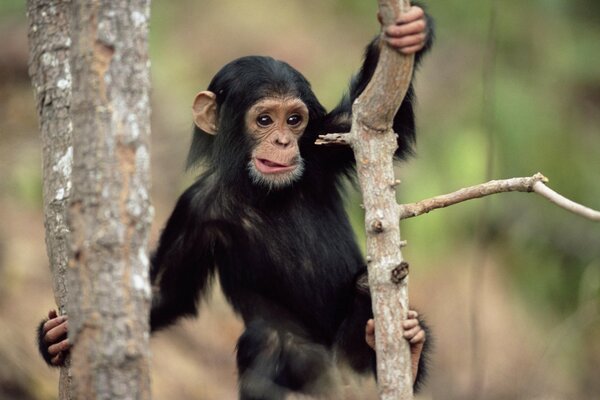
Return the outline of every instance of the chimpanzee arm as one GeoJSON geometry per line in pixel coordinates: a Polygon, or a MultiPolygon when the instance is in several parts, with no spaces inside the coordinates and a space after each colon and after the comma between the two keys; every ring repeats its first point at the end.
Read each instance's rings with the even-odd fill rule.
{"type": "Polygon", "coordinates": [[[194,316],[197,312],[200,299],[210,282],[214,273],[213,249],[212,236],[214,230],[203,219],[201,213],[199,189],[197,183],[182,194],[161,235],[158,247],[151,260],[151,269],[150,274],[153,291],[150,325],[152,331],[165,327],[175,322],[178,318],[186,316],[194,316]]]}
{"type": "MultiPolygon", "coordinates": [[[[197,186],[193,185],[180,198],[162,234],[158,248],[152,258],[151,275],[153,294],[150,322],[152,332],[176,321],[179,317],[195,315],[201,295],[209,284],[214,271],[212,252],[215,227],[203,222],[199,215],[197,186]]],[[[51,366],[62,366],[71,345],[67,337],[68,329],[68,319],[66,315],[60,316],[52,309],[47,318],[40,323],[36,332],[39,350],[44,360],[51,366]]]]}
{"type": "MultiPolygon", "coordinates": [[[[384,44],[379,35],[367,47],[363,64],[360,70],[353,78],[350,84],[349,93],[343,97],[338,106],[327,115],[323,129],[325,133],[349,132],[352,116],[352,105],[354,101],[365,89],[373,75],[379,59],[381,48],[384,44]]],[[[394,119],[393,128],[398,135],[398,149],[396,153],[396,158],[403,159],[412,154],[412,150],[415,140],[415,124],[413,107],[414,97],[413,83],[411,83],[404,99],[394,119]]],[[[329,152],[329,158],[341,171],[352,169],[354,165],[353,152],[348,148],[325,149],[329,152]]],[[[415,67],[418,67],[425,53],[429,51],[432,45],[434,37],[434,22],[426,12],[423,19],[425,24],[423,47],[415,55],[415,67]]],[[[397,41],[397,37],[393,38],[386,36],[389,41],[397,41]]]]}

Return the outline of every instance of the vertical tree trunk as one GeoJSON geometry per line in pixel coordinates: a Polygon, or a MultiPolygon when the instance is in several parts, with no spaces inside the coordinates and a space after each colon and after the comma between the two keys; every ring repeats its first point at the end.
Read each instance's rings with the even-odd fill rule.
{"type": "MultiPolygon", "coordinates": [[[[71,97],[71,75],[69,65],[69,54],[71,43],[68,16],[70,0],[59,0],[52,2],[45,0],[28,0],[27,6],[30,52],[29,71],[36,98],[42,144],[43,172],[43,196],[46,236],[46,246],[52,274],[55,299],[61,314],[65,312],[67,298],[66,271],[68,259],[69,231],[67,224],[67,207],[71,192],[72,144],[72,128],[69,112],[71,97]]],[[[70,374],[68,365],[61,369],[59,391],[61,400],[72,399],[70,374]]]]}
{"type": "MultiPolygon", "coordinates": [[[[379,397],[383,400],[407,400],[413,398],[411,361],[409,344],[403,337],[402,321],[408,316],[408,265],[402,259],[399,223],[400,208],[395,199],[396,180],[394,175],[393,158],[397,145],[396,136],[392,129],[393,119],[407,91],[412,75],[413,57],[404,56],[387,46],[383,46],[375,73],[366,89],[354,103],[351,141],[357,163],[357,173],[363,196],[367,242],[368,272],[376,326],[376,345],[379,397]]],[[[401,13],[406,11],[410,5],[408,0],[379,0],[379,8],[384,26],[393,24],[401,13]]]]}
{"type": "MultiPolygon", "coordinates": [[[[369,281],[376,327],[376,348],[379,397],[383,400],[409,400],[413,398],[413,383],[410,346],[403,336],[402,321],[406,319],[408,311],[408,264],[402,259],[399,222],[403,209],[395,201],[395,189],[398,183],[394,177],[393,159],[397,146],[396,135],[393,131],[393,120],[410,85],[413,72],[414,57],[403,55],[389,46],[383,44],[376,69],[367,87],[355,101],[352,108],[353,118],[351,132],[347,134],[329,134],[320,136],[318,144],[350,144],[354,152],[358,178],[361,189],[365,211],[365,225],[367,236],[367,257],[369,281]]],[[[380,16],[384,27],[395,23],[400,15],[410,7],[409,0],[378,0],[380,16]]]]}
{"type": "Polygon", "coordinates": [[[71,112],[73,127],[73,185],[69,216],[72,240],[68,274],[69,294],[68,306],[70,337],[73,341],[72,364],[76,394],[79,399],[150,399],[148,318],[150,298],[148,274],[147,237],[152,214],[149,198],[149,66],[147,41],[149,13],[149,0],[83,0],[72,3],[71,12],[72,51],[71,62],[73,86],[71,112]]]}
{"type": "Polygon", "coordinates": [[[73,380],[64,368],[61,374],[60,399],[150,399],[148,318],[150,294],[148,278],[147,238],[152,212],[149,200],[149,65],[147,47],[149,0],[113,1],[28,0],[30,51],[30,73],[37,102],[43,146],[44,205],[47,248],[52,271],[56,301],[62,314],[67,311],[70,318],[69,337],[73,344],[73,380]]]}

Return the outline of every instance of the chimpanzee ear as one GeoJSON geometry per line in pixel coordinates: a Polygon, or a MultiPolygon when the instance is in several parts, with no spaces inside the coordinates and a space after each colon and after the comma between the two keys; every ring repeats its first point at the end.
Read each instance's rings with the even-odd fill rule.
{"type": "Polygon", "coordinates": [[[210,91],[202,91],[196,95],[192,108],[195,123],[198,128],[207,133],[213,135],[217,135],[217,110],[216,95],[210,91]]]}

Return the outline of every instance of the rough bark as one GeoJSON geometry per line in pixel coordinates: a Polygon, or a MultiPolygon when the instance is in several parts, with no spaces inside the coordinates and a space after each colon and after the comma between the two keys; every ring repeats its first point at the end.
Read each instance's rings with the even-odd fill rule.
{"type": "MultiPolygon", "coordinates": [[[[397,145],[396,136],[392,129],[393,119],[405,95],[411,80],[413,67],[413,57],[403,55],[387,46],[383,46],[376,70],[368,86],[353,106],[353,120],[350,139],[357,163],[357,171],[366,214],[365,223],[367,234],[367,257],[369,278],[376,328],[376,343],[379,399],[407,400],[413,398],[412,386],[413,382],[409,344],[403,337],[402,321],[406,319],[408,308],[408,264],[402,259],[399,220],[400,209],[395,199],[396,180],[394,175],[393,158],[397,145]]],[[[384,27],[394,23],[400,14],[410,7],[408,0],[379,0],[379,8],[384,27]]]]}
{"type": "Polygon", "coordinates": [[[71,244],[68,273],[69,297],[67,307],[70,320],[69,337],[73,344],[72,367],[77,399],[150,399],[148,318],[150,297],[148,277],[147,239],[152,214],[149,198],[149,66],[147,41],[149,12],[149,0],[96,0],[72,2],[70,11],[72,47],[70,61],[73,85],[71,107],[73,134],[73,160],[71,202],[69,208],[69,224],[71,231],[71,244]]]}
{"type": "MultiPolygon", "coordinates": [[[[53,285],[56,303],[62,315],[65,311],[67,297],[66,272],[68,256],[69,230],[67,224],[67,207],[71,192],[72,146],[72,128],[69,112],[71,97],[71,75],[69,65],[70,40],[68,14],[70,0],[28,0],[27,9],[30,51],[29,72],[34,90],[39,118],[39,126],[42,144],[44,221],[46,234],[46,247],[53,279],[53,285]]],[[[72,399],[70,374],[68,365],[62,369],[59,384],[59,396],[61,400],[72,399]]]]}
{"type": "MultiPolygon", "coordinates": [[[[403,55],[387,46],[383,46],[375,72],[364,92],[355,100],[352,109],[353,118],[351,133],[330,133],[319,137],[316,144],[350,145],[354,151],[358,178],[362,193],[365,212],[365,224],[367,236],[367,257],[369,281],[376,327],[376,343],[379,399],[407,400],[413,398],[412,386],[413,382],[409,344],[403,337],[402,321],[408,316],[408,264],[403,260],[400,248],[405,245],[400,236],[399,222],[401,210],[395,199],[395,188],[399,183],[394,176],[393,159],[397,146],[396,135],[393,131],[393,120],[409,87],[413,71],[414,57],[403,55]]],[[[379,13],[384,27],[395,23],[402,12],[407,11],[410,5],[408,0],[379,0],[379,13]]]]}
{"type": "Polygon", "coordinates": [[[30,74],[37,102],[43,148],[43,190],[47,249],[52,271],[56,301],[62,314],[67,311],[70,317],[70,339],[73,343],[73,381],[67,369],[61,372],[60,399],[127,398],[149,398],[148,341],[148,313],[150,296],[146,247],[149,225],[152,215],[148,194],[149,180],[149,65],[147,47],[149,0],[111,2],[56,0],[28,0],[30,52],[30,74]]]}

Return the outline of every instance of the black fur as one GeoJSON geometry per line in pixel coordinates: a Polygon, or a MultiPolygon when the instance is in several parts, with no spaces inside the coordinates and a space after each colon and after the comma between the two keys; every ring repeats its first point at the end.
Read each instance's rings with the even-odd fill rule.
{"type": "MultiPolygon", "coordinates": [[[[237,359],[240,378],[240,392],[243,399],[281,399],[289,391],[311,391],[317,386],[326,384],[333,348],[357,372],[370,372],[374,363],[374,351],[365,343],[364,332],[366,322],[372,315],[369,296],[356,292],[354,278],[364,270],[364,263],[343,205],[339,180],[353,171],[353,154],[349,148],[325,148],[313,144],[320,133],[349,131],[352,102],[362,91],[371,77],[379,55],[379,41],[375,40],[368,47],[362,69],[352,81],[349,93],[331,113],[327,113],[313,93],[307,80],[288,64],[266,57],[245,57],[227,64],[213,79],[207,89],[216,94],[219,133],[210,136],[196,127],[187,166],[204,164],[206,171],[180,198],[167,224],[152,262],[151,278],[159,293],[154,299],[150,326],[155,330],[172,323],[177,317],[195,315],[199,301],[214,275],[218,275],[225,296],[244,320],[247,328],[237,343],[237,359]],[[307,166],[302,178],[289,187],[268,190],[253,183],[246,170],[252,144],[244,126],[244,115],[251,105],[266,96],[291,94],[302,99],[309,109],[309,124],[301,138],[300,150],[307,166]]],[[[398,159],[411,153],[415,135],[412,86],[394,121],[399,143],[398,159]]]]}
{"type": "Polygon", "coordinates": [[[424,385],[427,380],[431,354],[434,348],[435,342],[433,337],[431,333],[430,327],[424,322],[423,316],[419,316],[420,325],[424,330],[426,334],[426,338],[419,361],[419,365],[417,374],[415,378],[414,391],[418,393],[424,385]]]}

